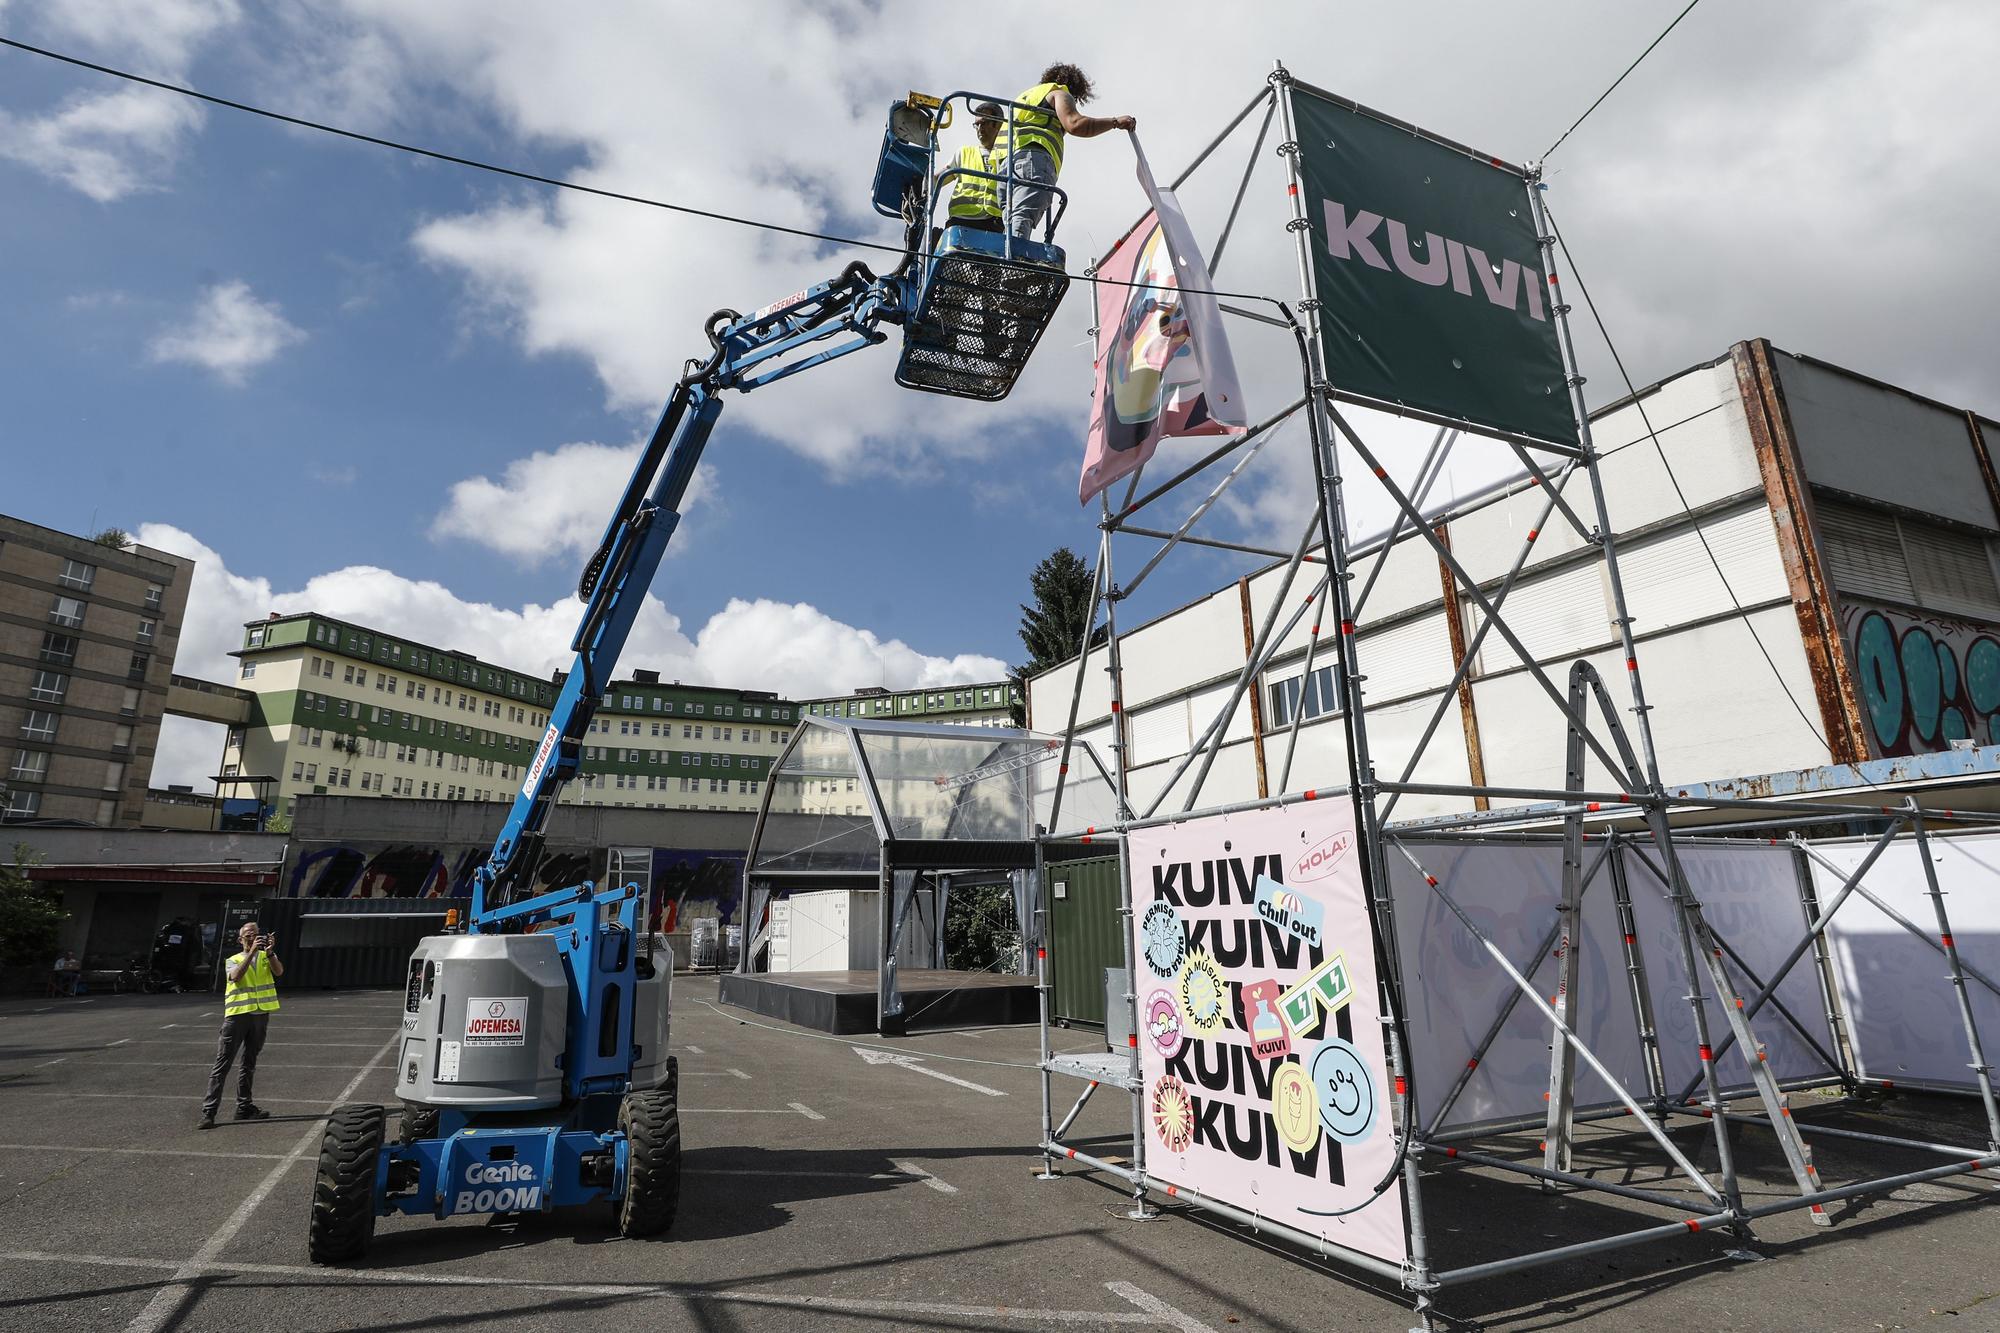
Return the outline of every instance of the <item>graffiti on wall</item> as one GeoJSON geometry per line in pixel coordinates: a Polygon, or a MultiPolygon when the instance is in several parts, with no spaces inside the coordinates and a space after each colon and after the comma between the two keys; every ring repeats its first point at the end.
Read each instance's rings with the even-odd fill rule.
{"type": "Polygon", "coordinates": [[[1971,739],[1980,744],[2000,743],[2000,627],[1864,603],[1842,602],[1842,625],[1874,757],[1893,757],[1945,750],[1953,740],[1971,739]]]}

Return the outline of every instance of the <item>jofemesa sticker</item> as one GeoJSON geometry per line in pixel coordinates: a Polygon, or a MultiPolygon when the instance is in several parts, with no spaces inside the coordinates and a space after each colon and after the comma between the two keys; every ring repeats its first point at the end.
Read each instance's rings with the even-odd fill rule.
{"type": "Polygon", "coordinates": [[[1179,970],[1187,954],[1187,942],[1178,915],[1171,903],[1156,900],[1146,910],[1142,918],[1141,929],[1144,955],[1148,966],[1155,975],[1163,979],[1173,978],[1179,970]]]}
{"type": "Polygon", "coordinates": [[[1150,1106],[1152,1125],[1162,1144],[1173,1153],[1184,1153],[1190,1145],[1193,1135],[1194,1115],[1190,1097],[1185,1087],[1177,1077],[1169,1074],[1161,1077],[1154,1086],[1150,1106]]]}
{"type": "Polygon", "coordinates": [[[1312,1061],[1311,1078],[1318,1095],[1320,1119],[1329,1135],[1344,1142],[1358,1142],[1368,1136],[1376,1120],[1378,1097],[1364,1060],[1353,1046],[1337,1038],[1329,1038],[1322,1042],[1312,1061]]]}
{"type": "Polygon", "coordinates": [[[1303,940],[1308,946],[1317,947],[1321,944],[1324,918],[1324,905],[1305,897],[1266,875],[1258,875],[1255,888],[1255,909],[1262,919],[1303,940]]]}
{"type": "Polygon", "coordinates": [[[1277,1065],[1272,1078],[1271,1113],[1279,1138],[1291,1150],[1302,1154],[1311,1150],[1318,1141],[1321,1125],[1318,1091],[1311,1077],[1303,1066],[1293,1061],[1277,1065]]]}
{"type": "Polygon", "coordinates": [[[1228,1001],[1227,981],[1220,967],[1204,949],[1193,949],[1182,965],[1178,981],[1181,1013],[1193,1031],[1201,1035],[1212,1035],[1224,1026],[1228,1001]]]}

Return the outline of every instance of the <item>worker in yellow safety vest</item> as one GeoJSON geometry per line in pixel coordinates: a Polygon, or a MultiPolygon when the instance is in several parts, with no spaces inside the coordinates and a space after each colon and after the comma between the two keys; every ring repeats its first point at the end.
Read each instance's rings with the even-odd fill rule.
{"type": "Polygon", "coordinates": [[[252,1087],[258,1055],[265,1041],[269,1018],[280,1007],[275,983],[285,970],[273,949],[272,937],[262,934],[256,921],[245,923],[239,930],[240,951],[225,963],[225,1009],[216,1056],[197,1128],[207,1130],[214,1126],[225,1080],[240,1050],[242,1060],[237,1089],[235,1118],[240,1121],[269,1119],[269,1113],[257,1107],[252,1100],[252,1087]]]}
{"type": "Polygon", "coordinates": [[[1012,177],[1010,200],[1008,183],[1001,183],[1001,205],[1009,234],[1026,240],[1052,207],[1054,195],[1035,185],[1054,185],[1060,171],[1066,137],[1091,138],[1116,129],[1135,130],[1136,119],[1130,116],[1096,117],[1084,115],[1077,107],[1094,96],[1090,79],[1074,64],[1058,63],[1045,68],[1040,82],[1022,92],[1015,100],[1031,110],[1012,109],[1012,126],[1002,126],[999,151],[1012,177]]]}
{"type": "Polygon", "coordinates": [[[939,174],[935,187],[941,192],[948,180],[952,185],[948,208],[948,223],[952,226],[997,233],[1001,230],[998,181],[967,172],[1000,173],[1002,159],[994,147],[1003,122],[1001,109],[993,102],[982,102],[973,108],[977,143],[961,146],[954,164],[939,174]]]}

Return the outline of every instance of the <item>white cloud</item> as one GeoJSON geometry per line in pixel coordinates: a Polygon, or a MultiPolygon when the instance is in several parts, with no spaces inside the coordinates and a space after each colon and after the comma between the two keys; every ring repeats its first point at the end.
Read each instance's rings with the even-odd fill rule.
{"type": "MultiPolygon", "coordinates": [[[[616,497],[622,493],[638,458],[642,444],[614,446],[591,442],[573,442],[508,463],[498,480],[482,475],[455,482],[432,528],[435,534],[472,540],[527,564],[558,555],[587,556],[597,548],[616,497]]],[[[713,516],[719,501],[712,468],[699,466],[682,504],[682,513],[713,516]]],[[[680,537],[668,552],[686,549],[680,537]]]]}
{"type": "Polygon", "coordinates": [[[218,284],[206,289],[185,320],[177,326],[162,329],[147,346],[153,361],[186,363],[208,370],[228,384],[241,385],[251,370],[270,361],[285,349],[306,339],[306,333],[286,320],[276,302],[258,300],[247,284],[239,280],[218,284]]]}
{"type": "MultiPolygon", "coordinates": [[[[232,572],[220,554],[191,534],[171,525],[146,523],[134,533],[138,542],[197,561],[175,665],[176,672],[221,681],[236,680],[236,662],[227,654],[241,645],[243,624],[266,615],[317,611],[540,676],[567,667],[580,604],[572,600],[510,608],[462,599],[438,582],[410,579],[374,566],[351,566],[316,575],[295,591],[280,591],[269,579],[232,572]]],[[[937,656],[835,620],[809,605],[734,600],[690,639],[660,599],[648,595],[621,660],[621,676],[638,666],[657,669],[666,680],[768,690],[795,697],[834,693],[870,683],[905,688],[998,678],[1006,668],[996,659],[975,655],[937,656]]],[[[194,782],[211,775],[217,748],[178,728],[170,748],[164,741],[152,782],[194,782]]]]}
{"type": "MultiPolygon", "coordinates": [[[[162,188],[162,179],[188,140],[206,121],[200,105],[171,93],[137,86],[119,86],[106,91],[84,90],[71,95],[41,115],[12,115],[0,110],[0,158],[11,159],[66,184],[103,204],[137,192],[162,188]]],[[[35,10],[34,30],[45,30],[53,44],[80,49],[157,78],[182,80],[196,51],[241,15],[235,0],[64,0],[35,10]]]]}
{"type": "Polygon", "coordinates": [[[105,93],[79,93],[65,99],[55,110],[38,117],[17,117],[0,110],[0,158],[11,159],[74,188],[100,203],[108,203],[140,190],[158,188],[157,177],[173,159],[187,137],[204,122],[198,105],[164,92],[136,87],[105,93]]]}

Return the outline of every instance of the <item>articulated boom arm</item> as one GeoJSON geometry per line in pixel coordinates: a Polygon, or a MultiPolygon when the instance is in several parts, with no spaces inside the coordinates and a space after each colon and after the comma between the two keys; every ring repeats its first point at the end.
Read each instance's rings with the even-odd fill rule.
{"type": "Polygon", "coordinates": [[[475,873],[468,929],[497,928],[549,913],[575,894],[543,894],[522,902],[534,881],[548,819],[564,784],[578,771],[582,743],[680,516],[680,505],[721,409],[723,390],[746,392],[886,340],[885,324],[903,324],[915,304],[916,286],[908,276],[876,277],[864,264],[852,263],[837,277],[745,316],[723,309],[710,317],[707,330],[712,349],[706,360],[692,361],[670,397],[578,586],[586,607],[572,645],[576,656],[550,714],[549,723],[486,864],[475,873]],[[830,338],[835,344],[800,356],[801,350],[830,338]]]}

